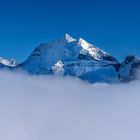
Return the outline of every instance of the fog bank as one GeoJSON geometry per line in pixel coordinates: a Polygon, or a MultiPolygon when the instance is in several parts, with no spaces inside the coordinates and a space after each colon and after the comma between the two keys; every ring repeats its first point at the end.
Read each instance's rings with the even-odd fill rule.
{"type": "Polygon", "coordinates": [[[140,138],[140,92],[140,82],[137,81],[127,84],[110,85],[104,84],[95,84],[91,85],[83,82],[77,79],[69,78],[63,78],[44,76],[30,76],[26,74],[18,74],[7,72],[0,72],[0,139],[3,140],[134,140],[139,140],[140,138]]]}

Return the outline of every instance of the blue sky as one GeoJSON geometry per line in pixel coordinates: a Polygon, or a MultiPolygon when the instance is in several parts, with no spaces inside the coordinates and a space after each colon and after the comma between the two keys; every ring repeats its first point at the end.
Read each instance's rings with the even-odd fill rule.
{"type": "Polygon", "coordinates": [[[116,57],[120,60],[127,55],[135,54],[140,57],[140,7],[139,9],[140,2],[137,0],[87,0],[1,0],[0,3],[0,56],[8,58],[16,58],[19,62],[24,60],[38,44],[57,38],[61,36],[65,33],[69,34],[75,38],[81,37],[90,42],[103,49],[116,57]]]}

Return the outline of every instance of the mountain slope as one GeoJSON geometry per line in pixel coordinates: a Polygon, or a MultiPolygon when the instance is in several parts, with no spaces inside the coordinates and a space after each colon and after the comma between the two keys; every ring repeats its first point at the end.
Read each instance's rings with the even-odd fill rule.
{"type": "Polygon", "coordinates": [[[18,64],[17,63],[14,59],[5,59],[1,57],[0,58],[0,66],[3,67],[5,66],[14,67],[18,64]]]}
{"type": "Polygon", "coordinates": [[[138,73],[140,66],[140,59],[134,56],[127,56],[124,62],[120,63],[117,60],[117,59],[110,55],[106,52],[89,43],[83,39],[82,38],[76,39],[73,38],[67,34],[65,34],[60,38],[40,45],[36,47],[29,57],[23,62],[17,65],[16,61],[12,59],[10,60],[0,58],[0,68],[8,68],[11,70],[22,70],[34,75],[50,75],[67,76],[71,76],[80,78],[84,80],[92,83],[97,82],[105,82],[109,83],[118,82],[127,82],[132,80],[136,80],[138,77],[138,73]]]}
{"type": "MultiPolygon", "coordinates": [[[[80,38],[81,39],[74,39],[67,34],[64,35],[64,36],[59,39],[57,39],[48,43],[42,44],[35,48],[35,49],[29,57],[22,63],[17,66],[17,68],[20,68],[25,70],[32,74],[48,74],[67,75],[85,78],[86,81],[86,73],[92,72],[96,70],[96,71],[104,67],[111,67],[114,71],[116,74],[113,74],[116,75],[118,74],[115,72],[115,68],[114,65],[118,64],[118,62],[115,58],[104,51],[98,48],[84,40],[80,38]]],[[[100,76],[100,74],[96,74],[96,76],[100,76]]]]}
{"type": "Polygon", "coordinates": [[[127,56],[125,60],[121,65],[119,69],[119,79],[123,82],[131,81],[132,80],[136,80],[140,78],[140,72],[139,74],[140,66],[140,59],[134,56],[127,56]]]}

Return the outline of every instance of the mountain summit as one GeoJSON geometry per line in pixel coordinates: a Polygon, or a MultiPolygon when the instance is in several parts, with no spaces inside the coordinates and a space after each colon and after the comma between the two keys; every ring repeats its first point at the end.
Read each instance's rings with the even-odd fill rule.
{"type": "MultiPolygon", "coordinates": [[[[64,33],[62,40],[64,39],[66,42],[71,42],[75,41],[75,39],[71,37],[71,36],[66,33],[65,35],[64,33]]],[[[61,40],[61,39],[60,38],[60,40],[61,40]]]]}
{"type": "Polygon", "coordinates": [[[10,67],[14,67],[18,64],[17,63],[14,59],[5,59],[1,57],[0,58],[0,67],[8,66],[10,67]]]}
{"type": "MultiPolygon", "coordinates": [[[[110,69],[110,72],[111,76],[116,74],[114,67],[115,64],[118,64],[118,62],[115,58],[104,51],[98,48],[81,38],[77,39],[73,39],[72,37],[67,34],[64,35],[64,36],[60,38],[38,46],[35,49],[27,59],[22,63],[17,66],[17,67],[25,70],[32,74],[55,74],[62,75],[62,71],[63,71],[63,75],[68,75],[73,76],[80,77],[87,80],[91,80],[90,79],[86,79],[86,74],[87,76],[90,72],[97,71],[102,68],[102,69],[106,69],[106,68],[110,69]]],[[[98,76],[102,75],[102,77],[98,77],[100,80],[105,80],[106,76],[104,79],[101,79],[105,76],[102,71],[98,76]]]]}
{"type": "MultiPolygon", "coordinates": [[[[134,70],[138,68],[140,64],[140,60],[134,57],[132,57],[128,56],[125,61],[126,62],[120,63],[118,62],[116,58],[101,49],[81,38],[77,39],[75,39],[69,35],[68,34],[64,34],[63,36],[57,39],[51,41],[47,43],[41,44],[35,48],[29,57],[23,62],[17,65],[13,65],[12,69],[16,70],[19,69],[29,72],[31,74],[52,75],[71,76],[78,77],[84,80],[91,82],[110,82],[108,83],[123,81],[129,80],[133,78],[134,80],[135,78],[131,75],[135,75],[136,71],[134,70]],[[132,71],[133,68],[133,73],[132,71]]],[[[6,66],[6,62],[2,64],[6,66]]]]}

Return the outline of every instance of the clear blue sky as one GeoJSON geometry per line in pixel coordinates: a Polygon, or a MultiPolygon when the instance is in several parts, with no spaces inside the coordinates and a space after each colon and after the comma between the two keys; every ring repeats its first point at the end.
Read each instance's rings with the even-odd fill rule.
{"type": "Polygon", "coordinates": [[[138,0],[75,0],[1,0],[0,3],[0,56],[8,58],[14,58],[19,61],[23,61],[31,52],[38,44],[57,38],[65,33],[67,33],[76,38],[81,37],[88,41],[105,50],[119,59],[125,58],[124,57],[129,54],[134,54],[140,57],[140,1],[138,0]]]}

